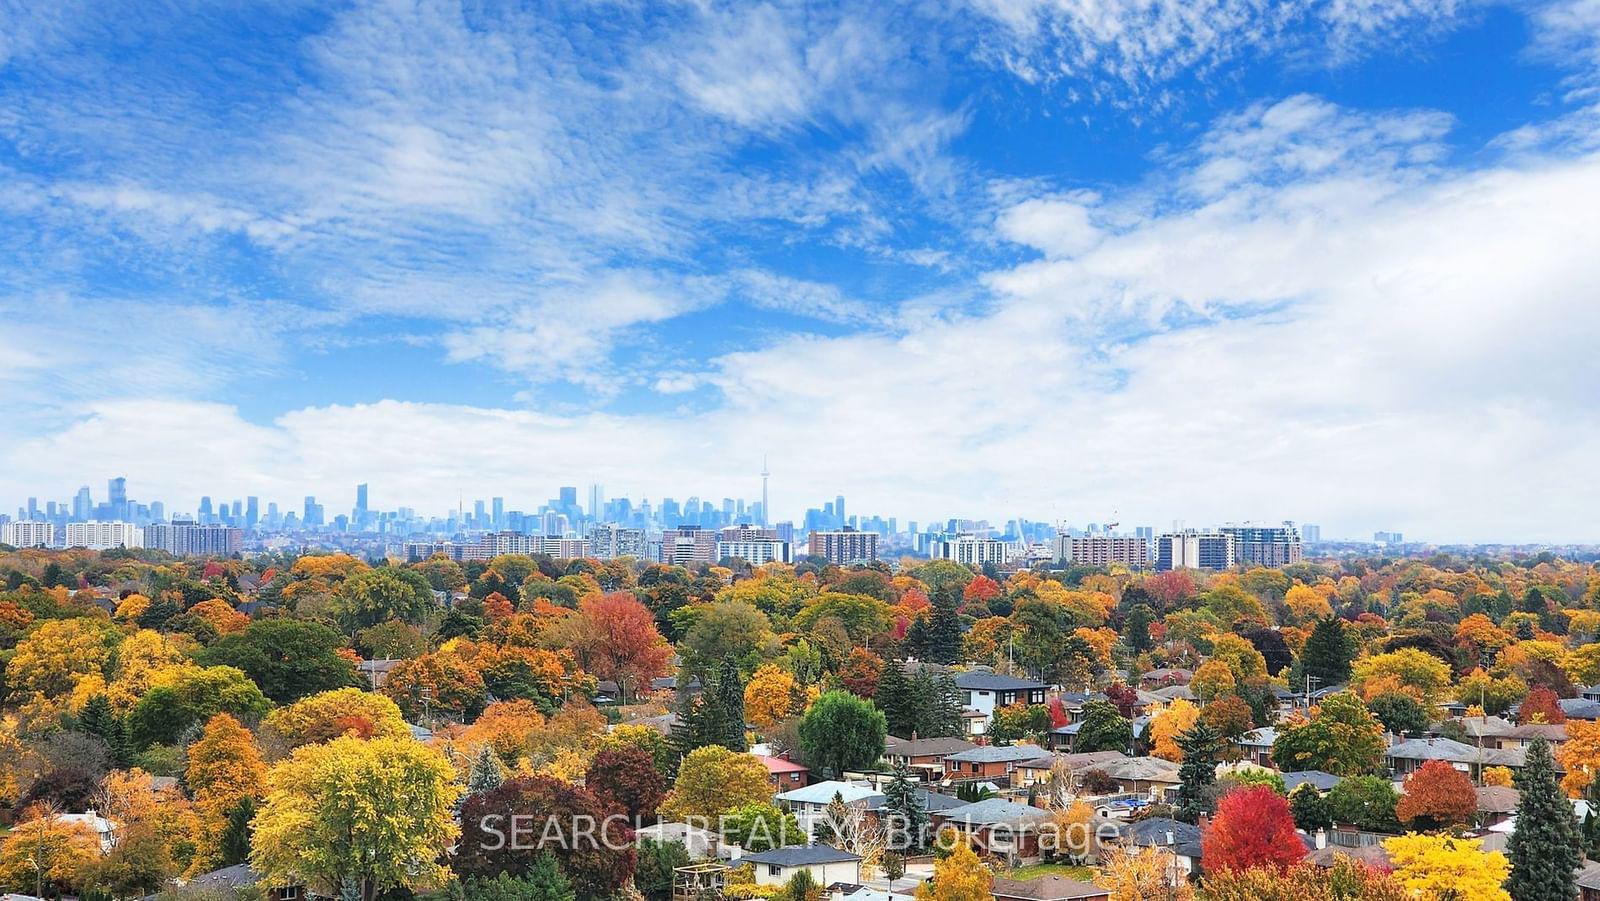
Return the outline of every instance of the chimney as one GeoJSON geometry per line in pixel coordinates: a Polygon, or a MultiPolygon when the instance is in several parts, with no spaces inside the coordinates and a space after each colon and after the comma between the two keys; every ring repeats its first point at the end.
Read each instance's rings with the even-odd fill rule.
{"type": "Polygon", "coordinates": [[[1326,848],[1327,844],[1327,833],[1325,829],[1320,828],[1314,833],[1315,849],[1320,850],[1326,848]]]}
{"type": "Polygon", "coordinates": [[[1175,844],[1175,837],[1173,832],[1169,830],[1165,832],[1165,844],[1169,846],[1175,844]]]}
{"type": "Polygon", "coordinates": [[[1198,816],[1197,827],[1203,832],[1208,829],[1209,823],[1209,815],[1202,813],[1198,816]]]}

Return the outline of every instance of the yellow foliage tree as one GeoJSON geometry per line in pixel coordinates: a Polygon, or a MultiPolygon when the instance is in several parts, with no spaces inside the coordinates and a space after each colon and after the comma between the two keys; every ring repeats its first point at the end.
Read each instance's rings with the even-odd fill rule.
{"type": "Polygon", "coordinates": [[[544,728],[546,719],[532,701],[520,700],[501,701],[489,705],[475,722],[462,733],[461,741],[470,747],[489,745],[506,765],[514,765],[517,760],[531,751],[537,733],[544,728]]]}
{"type": "Polygon", "coordinates": [[[1183,755],[1175,740],[1178,736],[1192,728],[1199,718],[1200,710],[1196,705],[1180,698],[1175,700],[1164,710],[1156,715],[1151,721],[1150,727],[1153,756],[1175,762],[1181,762],[1183,755]]]}
{"type": "Polygon", "coordinates": [[[744,694],[745,714],[748,721],[760,729],[769,729],[793,715],[797,684],[791,673],[775,664],[761,665],[753,674],[746,685],[744,694]]]}
{"type": "Polygon", "coordinates": [[[1568,740],[1555,751],[1555,757],[1565,772],[1562,782],[1562,786],[1572,798],[1580,797],[1593,778],[1600,773],[1600,722],[1584,720],[1569,719],[1566,724],[1568,740]]]}
{"type": "Polygon", "coordinates": [[[684,758],[672,790],[660,806],[660,815],[677,820],[691,816],[710,820],[727,811],[749,803],[770,802],[773,792],[766,767],[752,755],[739,753],[717,745],[710,745],[694,750],[684,758]]]}
{"type": "Polygon", "coordinates": [[[364,738],[410,737],[410,731],[397,705],[387,697],[353,688],[345,688],[309,696],[288,706],[272,711],[262,723],[262,738],[269,751],[281,754],[302,745],[320,742],[348,734],[364,738]]]}
{"type": "Polygon", "coordinates": [[[1451,684],[1450,666],[1438,657],[1416,648],[1402,648],[1395,651],[1371,656],[1357,661],[1353,671],[1353,683],[1366,699],[1383,692],[1368,692],[1368,683],[1377,682],[1392,676],[1396,683],[1383,682],[1385,693],[1390,684],[1397,684],[1400,690],[1412,696],[1428,707],[1440,701],[1451,684]]]}
{"type": "Polygon", "coordinates": [[[406,737],[363,740],[348,735],[323,744],[303,746],[269,772],[267,797],[257,817],[249,862],[268,887],[303,884],[324,895],[340,896],[345,880],[354,881],[363,899],[397,888],[416,889],[437,885],[449,877],[449,870],[439,862],[459,833],[452,811],[460,792],[453,769],[441,754],[406,737]]]}
{"type": "Polygon", "coordinates": [[[5,672],[14,697],[20,700],[25,717],[31,721],[40,722],[51,719],[71,705],[74,693],[82,681],[91,677],[102,682],[114,639],[114,627],[104,621],[97,622],[86,618],[46,621],[18,644],[5,672]]]}
{"type": "Polygon", "coordinates": [[[1294,622],[1303,623],[1324,619],[1332,615],[1333,609],[1326,595],[1306,585],[1295,583],[1284,596],[1284,602],[1291,614],[1294,622]]]}
{"type": "Polygon", "coordinates": [[[931,881],[918,886],[915,896],[921,901],[993,901],[991,890],[993,875],[978,858],[970,846],[960,840],[950,854],[935,863],[934,873],[931,881]]]}
{"type": "Polygon", "coordinates": [[[1480,840],[1455,838],[1449,836],[1410,833],[1385,840],[1384,845],[1395,866],[1393,877],[1418,901],[1443,901],[1467,898],[1477,901],[1509,901],[1510,896],[1503,886],[1511,867],[1503,852],[1482,852],[1480,840]]]}
{"type": "Polygon", "coordinates": [[[249,617],[237,610],[225,600],[214,598],[195,605],[187,611],[208,623],[220,633],[225,634],[242,629],[249,624],[249,617]]]}
{"type": "Polygon", "coordinates": [[[1509,787],[1513,786],[1513,774],[1510,768],[1502,766],[1494,766],[1483,769],[1482,779],[1484,786],[1509,787]]]}
{"type": "Polygon", "coordinates": [[[195,799],[210,816],[223,817],[229,808],[245,797],[259,797],[264,791],[266,768],[250,732],[228,713],[218,713],[207,722],[200,738],[188,747],[187,756],[186,782],[195,799]]]}
{"type": "Polygon", "coordinates": [[[105,688],[108,699],[119,714],[126,714],[157,681],[159,674],[186,661],[185,656],[169,637],[153,630],[142,629],[125,638],[117,650],[117,661],[112,674],[112,682],[105,688]]]}
{"type": "Polygon", "coordinates": [[[151,603],[151,599],[143,594],[132,593],[119,602],[114,613],[114,619],[121,621],[130,622],[136,619],[147,611],[151,603]]]}
{"type": "Polygon", "coordinates": [[[64,821],[54,813],[41,811],[27,821],[14,827],[0,845],[0,886],[20,892],[33,892],[37,884],[45,894],[76,891],[83,868],[100,856],[99,839],[84,824],[64,821]]]}
{"type": "Polygon", "coordinates": [[[1237,692],[1237,681],[1232,670],[1225,662],[1218,660],[1209,660],[1201,665],[1195,672],[1189,684],[1190,689],[1201,701],[1210,702],[1237,692]]]}
{"type": "Polygon", "coordinates": [[[1194,893],[1181,865],[1170,851],[1154,847],[1127,847],[1116,845],[1101,854],[1101,867],[1105,876],[1104,885],[1111,890],[1111,901],[1153,901],[1158,898],[1168,901],[1192,901],[1194,893]]]}

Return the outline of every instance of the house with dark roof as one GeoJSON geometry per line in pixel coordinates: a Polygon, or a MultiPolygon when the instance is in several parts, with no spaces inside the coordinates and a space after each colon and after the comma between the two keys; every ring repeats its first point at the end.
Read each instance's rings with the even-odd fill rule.
{"type": "Polygon", "coordinates": [[[1096,751],[1080,753],[1054,753],[1018,763],[1014,771],[1013,786],[1024,787],[1048,784],[1052,774],[1057,766],[1071,775],[1072,787],[1077,788],[1084,772],[1110,762],[1126,759],[1127,755],[1119,751],[1096,751]]]}
{"type": "Polygon", "coordinates": [[[1480,827],[1489,827],[1505,821],[1515,814],[1520,798],[1520,793],[1517,789],[1507,786],[1478,786],[1476,790],[1478,823],[1480,827]]]}
{"type": "Polygon", "coordinates": [[[1401,779],[1432,759],[1448,763],[1476,779],[1481,779],[1481,772],[1484,767],[1497,766],[1521,769],[1525,761],[1525,751],[1517,749],[1480,748],[1447,738],[1424,738],[1406,740],[1388,748],[1385,753],[1386,763],[1395,779],[1401,779]]]}
{"type": "Polygon", "coordinates": [[[979,747],[974,743],[961,738],[952,737],[901,739],[890,736],[886,741],[885,758],[891,767],[903,765],[926,780],[934,781],[944,777],[944,759],[949,755],[979,747]]]}
{"type": "Polygon", "coordinates": [[[978,746],[948,755],[944,759],[946,781],[970,781],[979,780],[994,781],[1002,785],[1009,785],[1018,764],[1047,756],[1049,752],[1037,745],[1016,745],[1012,746],[978,746]]]}
{"type": "Polygon", "coordinates": [[[1242,760],[1262,767],[1275,768],[1271,756],[1279,731],[1274,727],[1263,727],[1243,734],[1235,738],[1232,743],[1240,751],[1242,760]]]}
{"type": "Polygon", "coordinates": [[[1111,896],[1111,890],[1094,884],[1065,878],[1060,876],[1051,875],[1028,880],[1015,880],[996,877],[991,884],[991,894],[996,901],[1107,901],[1111,896]]]}
{"type": "Polygon", "coordinates": [[[976,712],[980,716],[963,720],[971,734],[985,734],[996,709],[1018,703],[1032,705],[1044,703],[1047,686],[1040,682],[983,671],[968,671],[955,674],[954,681],[962,696],[963,707],[976,712]]]}
{"type": "Polygon", "coordinates": [[[1342,781],[1342,777],[1319,770],[1285,772],[1281,774],[1285,787],[1285,793],[1291,793],[1302,784],[1310,784],[1320,793],[1325,794],[1342,781]]]}
{"type": "Polygon", "coordinates": [[[1166,817],[1150,817],[1118,826],[1116,841],[1130,847],[1153,848],[1168,851],[1174,855],[1177,863],[1187,875],[1198,871],[1202,855],[1201,840],[1204,822],[1202,817],[1202,825],[1189,824],[1166,817]]]}
{"type": "Polygon", "coordinates": [[[808,871],[817,885],[824,886],[840,883],[860,884],[861,880],[860,866],[862,858],[858,855],[822,844],[806,846],[783,847],[757,853],[743,855],[738,862],[752,864],[756,885],[780,885],[786,883],[800,870],[808,871]]]}
{"type": "Polygon", "coordinates": [[[951,827],[961,832],[980,856],[1002,859],[1012,865],[1035,862],[1041,858],[1040,829],[1054,820],[1051,813],[1040,808],[996,797],[952,808],[931,816],[936,829],[951,827]]]}
{"type": "Polygon", "coordinates": [[[1169,802],[1175,799],[1177,789],[1180,783],[1178,764],[1160,758],[1145,756],[1111,761],[1093,768],[1116,780],[1119,792],[1144,796],[1155,802],[1169,802]]]}

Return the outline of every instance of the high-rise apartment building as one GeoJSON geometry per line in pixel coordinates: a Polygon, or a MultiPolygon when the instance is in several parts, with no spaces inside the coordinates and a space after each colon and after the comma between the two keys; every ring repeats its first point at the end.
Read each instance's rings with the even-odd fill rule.
{"type": "Polygon", "coordinates": [[[823,558],[832,563],[841,564],[872,562],[878,559],[877,552],[878,534],[869,532],[862,532],[849,528],[812,531],[809,536],[809,555],[823,558]]]}
{"type": "Polygon", "coordinates": [[[66,547],[100,551],[116,548],[142,548],[144,539],[143,530],[129,522],[115,521],[91,521],[77,523],[68,523],[66,527],[66,547]]]}
{"type": "Polygon", "coordinates": [[[20,548],[41,547],[54,547],[56,543],[55,538],[55,525],[49,522],[32,520],[22,520],[0,524],[0,543],[20,548]]]}
{"type": "Polygon", "coordinates": [[[108,503],[112,520],[127,520],[129,516],[129,509],[125,477],[115,477],[108,480],[108,503]]]}
{"type": "Polygon", "coordinates": [[[752,537],[744,538],[723,539],[718,541],[716,555],[718,560],[729,559],[741,559],[754,566],[760,566],[771,562],[786,563],[793,562],[792,545],[775,537],[752,537]]]}
{"type": "Polygon", "coordinates": [[[930,554],[933,558],[950,560],[970,566],[982,566],[987,564],[1002,565],[1010,561],[1015,547],[1002,539],[982,538],[969,534],[961,534],[953,538],[934,541],[930,547],[930,554]]]}
{"type": "Polygon", "coordinates": [[[1191,529],[1179,532],[1163,534],[1156,539],[1155,566],[1156,570],[1191,569],[1224,570],[1231,569],[1237,562],[1235,537],[1221,532],[1204,532],[1191,529]]]}
{"type": "Polygon", "coordinates": [[[592,555],[601,560],[611,560],[627,556],[638,558],[645,558],[649,549],[645,530],[625,527],[615,524],[600,524],[591,529],[589,533],[589,542],[592,555]]]}
{"type": "Polygon", "coordinates": [[[1054,539],[1054,558],[1055,562],[1087,566],[1107,566],[1115,563],[1134,568],[1146,568],[1151,563],[1150,543],[1143,538],[1115,537],[1106,535],[1078,536],[1063,534],[1054,539]]]}
{"type": "Polygon", "coordinates": [[[689,565],[699,563],[714,563],[719,559],[717,555],[717,532],[694,525],[682,525],[676,528],[663,530],[658,561],[671,565],[689,565]]]}
{"type": "Polygon", "coordinates": [[[1301,536],[1291,522],[1275,526],[1260,526],[1247,523],[1226,525],[1217,531],[1235,538],[1235,560],[1240,565],[1277,568],[1300,562],[1302,558],[1301,536]]]}
{"type": "Polygon", "coordinates": [[[156,523],[145,528],[143,539],[146,547],[165,551],[176,556],[227,556],[242,550],[243,534],[241,529],[220,524],[204,524],[182,520],[169,523],[156,523]]]}
{"type": "Polygon", "coordinates": [[[1308,544],[1321,542],[1320,525],[1307,523],[1301,525],[1301,533],[1303,541],[1308,544]]]}

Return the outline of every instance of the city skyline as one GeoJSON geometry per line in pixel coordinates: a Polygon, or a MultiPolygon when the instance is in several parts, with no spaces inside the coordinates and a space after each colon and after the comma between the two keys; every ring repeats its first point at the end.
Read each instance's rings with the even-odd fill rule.
{"type": "Polygon", "coordinates": [[[1095,6],[990,0],[972,4],[692,4],[655,10],[574,5],[526,13],[440,2],[250,9],[15,3],[0,15],[0,358],[8,382],[0,397],[0,497],[71,496],[82,473],[111,465],[185,505],[209,489],[288,500],[366,481],[417,506],[443,510],[458,494],[536,496],[550,485],[601,483],[645,497],[679,489],[752,497],[763,453],[770,454],[774,509],[837,493],[907,515],[1217,521],[1297,514],[1346,535],[1387,528],[1449,541],[1596,541],[1597,366],[1600,200],[1600,31],[1572,0],[1428,7],[1403,1],[1262,7],[1233,0],[1095,6]]]}

